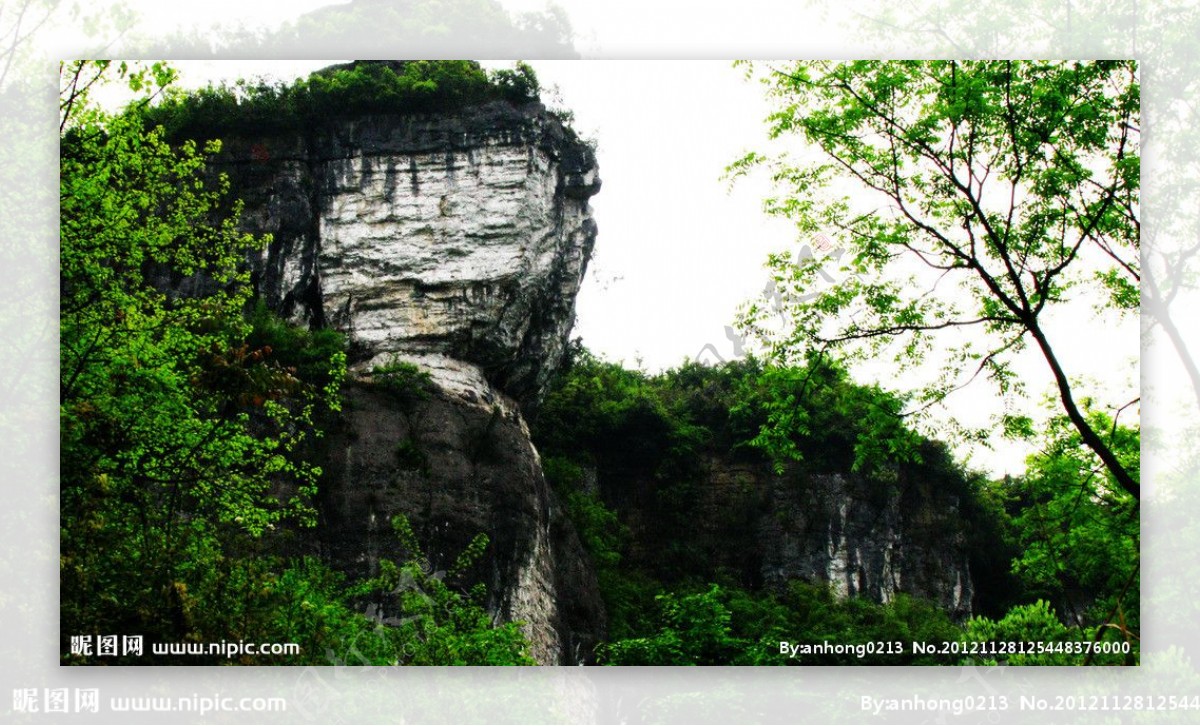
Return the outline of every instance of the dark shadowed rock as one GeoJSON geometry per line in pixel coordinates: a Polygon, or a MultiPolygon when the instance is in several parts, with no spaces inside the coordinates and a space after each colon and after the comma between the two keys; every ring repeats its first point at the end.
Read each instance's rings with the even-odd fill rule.
{"type": "Polygon", "coordinates": [[[850,472],[803,473],[795,466],[779,475],[765,462],[715,452],[705,457],[688,477],[687,486],[675,495],[678,504],[665,507],[662,486],[646,475],[599,476],[602,498],[616,509],[633,534],[629,564],[670,580],[682,572],[706,578],[727,577],[750,589],[779,588],[794,580],[824,584],[840,597],[859,596],[885,603],[901,592],[933,601],[959,621],[972,615],[973,584],[968,561],[968,535],[957,497],[929,484],[918,467],[901,468],[894,481],[885,483],[850,472]]]}
{"type": "MultiPolygon", "coordinates": [[[[542,665],[587,662],[604,631],[604,612],[592,566],[573,528],[543,478],[540,459],[529,440],[528,430],[513,401],[493,390],[472,401],[465,395],[433,387],[425,398],[400,397],[381,386],[359,381],[346,387],[344,412],[326,436],[327,461],[321,487],[320,549],[338,568],[357,576],[376,576],[380,557],[402,562],[413,554],[403,552],[389,525],[393,515],[407,516],[434,572],[448,570],[477,533],[486,533],[491,541],[485,555],[464,580],[487,584],[490,610],[503,620],[519,620],[532,645],[532,655],[542,665]]],[[[379,603],[386,617],[388,604],[379,603]]]]}

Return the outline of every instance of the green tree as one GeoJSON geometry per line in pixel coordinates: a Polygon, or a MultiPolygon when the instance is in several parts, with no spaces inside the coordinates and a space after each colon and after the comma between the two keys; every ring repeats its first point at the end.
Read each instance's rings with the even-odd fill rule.
{"type": "MultiPolygon", "coordinates": [[[[946,371],[921,394],[931,404],[985,373],[1006,393],[1021,387],[1012,367],[1013,356],[1031,343],[1053,376],[1061,407],[1083,444],[1095,452],[1121,488],[1139,499],[1138,471],[1123,464],[1110,439],[1089,421],[1045,323],[1056,311],[1094,291],[1093,302],[1111,316],[1129,316],[1137,312],[1139,281],[1139,86],[1134,62],[857,61],[800,63],[765,70],[760,77],[778,106],[769,119],[771,137],[800,136],[818,150],[823,161],[802,164],[752,153],[730,166],[735,176],[762,165],[769,168],[780,193],[767,201],[768,212],[793,220],[802,236],[829,231],[845,249],[840,261],[848,279],[817,293],[810,292],[826,261],[812,255],[771,258],[777,282],[785,288],[792,328],[776,349],[779,354],[834,350],[851,357],[878,354],[888,343],[899,342],[898,363],[920,363],[936,336],[948,343],[946,371]],[[859,190],[854,200],[838,195],[846,186],[859,190]]],[[[754,305],[745,319],[751,329],[761,326],[772,311],[754,305]]]]}
{"type": "Polygon", "coordinates": [[[733,409],[734,414],[762,420],[758,434],[747,443],[772,457],[777,473],[783,473],[787,462],[825,456],[826,464],[843,465],[852,471],[887,478],[886,472],[901,462],[921,462],[922,438],[908,426],[901,415],[905,400],[876,386],[861,386],[853,384],[846,369],[823,356],[810,355],[804,366],[766,366],[758,376],[743,383],[741,400],[733,409]]]}
{"type": "Polygon", "coordinates": [[[1131,646],[1127,654],[1122,649],[1124,645],[1094,628],[1069,627],[1063,624],[1047,602],[1039,600],[1032,604],[1015,607],[999,620],[982,617],[973,618],[967,623],[963,640],[966,644],[979,643],[1016,643],[1031,644],[1044,650],[1021,653],[970,656],[964,659],[964,664],[995,665],[1001,663],[1012,665],[1131,665],[1137,662],[1137,649],[1131,646]],[[1104,642],[1101,653],[1095,654],[1083,652],[1080,644],[1104,642]]]}
{"type": "Polygon", "coordinates": [[[432,571],[407,518],[397,515],[392,520],[392,527],[406,553],[406,561],[399,565],[389,560],[381,560],[379,575],[355,586],[353,593],[374,603],[384,603],[393,616],[382,616],[370,609],[378,625],[373,631],[377,650],[386,656],[391,665],[536,665],[528,653],[529,645],[517,622],[495,623],[491,614],[485,609],[486,589],[481,582],[468,591],[462,586],[465,573],[477,562],[489,545],[486,535],[477,535],[446,572],[432,571]]]}
{"type": "Polygon", "coordinates": [[[205,160],[220,144],[169,146],[161,129],[146,130],[135,104],[130,112],[110,116],[89,103],[89,91],[108,76],[124,78],[132,91],[153,93],[172,73],[160,63],[142,70],[119,64],[78,62],[63,66],[60,208],[61,264],[60,348],[62,633],[127,632],[165,639],[218,639],[226,633],[203,632],[197,614],[201,607],[218,609],[227,590],[213,574],[238,547],[247,548],[283,519],[311,525],[314,513],[309,503],[320,470],[304,460],[302,446],[312,433],[311,416],[318,405],[335,408],[346,357],[339,350],[324,362],[324,387],[309,385],[272,357],[270,347],[254,348],[246,342],[252,328],[243,315],[250,293],[242,263],[246,253],[266,241],[237,231],[237,215],[220,217],[229,182],[206,173],[205,160]],[[216,283],[211,294],[193,297],[165,293],[148,282],[153,272],[164,269],[183,276],[202,274],[216,283]]]}
{"type": "MultiPolygon", "coordinates": [[[[1008,496],[1014,499],[1014,519],[1022,553],[1013,562],[1014,573],[1021,578],[1027,591],[1050,601],[1075,625],[1099,623],[1128,635],[1139,630],[1138,584],[1139,534],[1137,502],[1118,484],[1092,451],[1082,446],[1078,432],[1061,416],[1050,421],[1042,451],[1030,457],[1026,474],[1008,484],[1008,496]]],[[[1109,439],[1122,464],[1136,471],[1140,465],[1140,437],[1137,429],[1120,425],[1102,412],[1088,412],[1093,427],[1109,432],[1109,439]]]]}
{"type": "Polygon", "coordinates": [[[600,653],[603,662],[612,665],[719,665],[731,663],[737,652],[745,648],[747,643],[732,636],[730,630],[731,612],[724,602],[726,595],[719,586],[713,585],[705,592],[683,595],[668,592],[657,596],[658,630],[643,637],[628,638],[602,647],[600,653]]]}

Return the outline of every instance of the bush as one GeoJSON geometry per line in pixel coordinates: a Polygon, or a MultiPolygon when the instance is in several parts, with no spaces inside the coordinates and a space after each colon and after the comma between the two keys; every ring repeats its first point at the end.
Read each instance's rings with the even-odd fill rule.
{"type": "Polygon", "coordinates": [[[170,138],[217,138],[229,135],[261,135],[312,130],[332,120],[371,114],[410,114],[454,111],[467,106],[498,100],[516,105],[539,101],[540,85],[531,67],[519,63],[514,70],[486,71],[474,61],[414,61],[362,61],[323,69],[290,85],[240,82],[171,96],[157,106],[139,108],[149,126],[162,125],[170,138]]]}
{"type": "Polygon", "coordinates": [[[900,594],[884,606],[861,598],[839,600],[825,587],[796,581],[784,593],[752,592],[733,587],[708,584],[702,589],[660,593],[654,597],[651,618],[622,633],[614,632],[614,640],[598,649],[602,663],[612,665],[882,665],[947,663],[945,656],[918,656],[911,653],[911,642],[958,642],[964,632],[932,604],[900,594]],[[796,660],[780,652],[781,641],[796,644],[834,643],[848,645],[901,642],[903,646],[897,653],[865,653],[861,659],[856,652],[805,655],[796,660]]]}
{"type": "Polygon", "coordinates": [[[542,461],[547,481],[562,500],[583,544],[600,570],[616,568],[620,564],[622,550],[629,536],[628,528],[621,524],[614,511],[605,506],[596,494],[581,489],[583,473],[581,467],[568,459],[561,457],[548,457],[542,461]]]}
{"type": "Polygon", "coordinates": [[[431,385],[431,375],[410,362],[393,361],[373,368],[371,374],[374,383],[406,406],[411,406],[417,402],[428,398],[431,385]]]}
{"type": "Polygon", "coordinates": [[[377,618],[376,636],[390,644],[394,665],[535,665],[528,653],[529,645],[516,622],[496,624],[483,605],[487,596],[481,583],[468,591],[455,586],[484,553],[489,543],[486,535],[478,534],[448,572],[432,572],[407,519],[401,515],[392,519],[393,530],[407,553],[408,561],[400,566],[389,560],[380,560],[380,575],[359,585],[353,591],[360,599],[373,603],[384,601],[397,616],[377,618]]]}
{"type": "MultiPolygon", "coordinates": [[[[1096,628],[1074,628],[1065,626],[1047,602],[1038,599],[1035,603],[1013,607],[1000,621],[978,616],[967,623],[964,639],[967,643],[978,642],[997,642],[1047,644],[1053,650],[1070,650],[1074,643],[1091,643],[1096,637],[1096,628]]],[[[965,658],[965,664],[1054,665],[1081,665],[1088,663],[1099,665],[1137,664],[1138,649],[1135,643],[1129,656],[1118,653],[1106,653],[1089,658],[1084,653],[1052,652],[1003,655],[985,655],[965,658]]],[[[1117,645],[1121,643],[1120,630],[1108,628],[1100,641],[1117,645]]]]}
{"type": "Polygon", "coordinates": [[[290,323],[277,316],[259,299],[249,315],[251,330],[247,337],[247,342],[251,348],[262,351],[266,359],[286,368],[298,378],[320,390],[324,390],[336,381],[339,385],[345,373],[346,357],[346,340],[344,335],[332,329],[311,330],[290,323]]]}
{"type": "Polygon", "coordinates": [[[424,471],[428,466],[428,458],[414,438],[407,438],[398,443],[395,450],[398,467],[402,470],[411,471],[424,471]]]}
{"type": "Polygon", "coordinates": [[[731,613],[723,601],[724,594],[719,586],[714,585],[706,592],[683,595],[664,593],[656,597],[659,619],[659,630],[652,634],[614,642],[600,647],[601,662],[611,665],[717,665],[730,663],[737,652],[745,647],[745,641],[731,636],[730,629],[731,613]]]}

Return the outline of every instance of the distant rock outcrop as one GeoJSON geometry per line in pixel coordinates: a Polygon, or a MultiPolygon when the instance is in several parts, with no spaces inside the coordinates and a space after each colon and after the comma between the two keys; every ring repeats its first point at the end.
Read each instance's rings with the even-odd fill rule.
{"type": "Polygon", "coordinates": [[[974,588],[969,564],[968,527],[958,496],[939,489],[920,465],[906,465],[895,472],[895,481],[885,483],[851,472],[808,473],[794,465],[777,474],[770,465],[722,451],[704,456],[690,475],[688,499],[678,511],[666,511],[646,493],[654,489],[653,482],[637,476],[598,476],[600,495],[615,508],[632,531],[631,565],[652,572],[661,567],[664,552],[675,550],[693,553],[694,562],[673,565],[673,569],[687,569],[697,576],[712,578],[723,574],[751,589],[784,587],[792,580],[827,584],[833,593],[843,597],[858,596],[886,604],[900,592],[930,600],[958,621],[971,617],[974,588]]]}

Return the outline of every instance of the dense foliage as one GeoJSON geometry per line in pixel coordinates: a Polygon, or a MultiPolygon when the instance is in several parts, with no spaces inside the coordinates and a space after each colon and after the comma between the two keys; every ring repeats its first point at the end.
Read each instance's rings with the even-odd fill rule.
{"type": "Polygon", "coordinates": [[[224,189],[198,182],[204,156],[193,144],[171,149],[158,131],[144,133],[125,119],[115,119],[104,128],[75,127],[64,138],[61,171],[61,384],[64,625],[77,633],[96,632],[117,602],[126,621],[121,630],[182,639],[190,630],[188,610],[207,584],[205,568],[219,560],[221,539],[258,537],[283,519],[311,521],[313,511],[308,503],[319,471],[294,455],[308,433],[314,403],[336,390],[344,357],[326,360],[330,390],[315,390],[272,360],[267,350],[246,344],[250,327],[241,314],[249,293],[237,268],[244,252],[262,242],[236,232],[234,218],[212,223],[210,213],[224,189]],[[151,264],[212,276],[221,289],[203,298],[168,297],[145,281],[151,264]],[[272,485],[283,480],[293,483],[296,496],[281,502],[271,495],[272,485]]]}
{"type": "MultiPolygon", "coordinates": [[[[307,331],[290,326],[251,301],[243,259],[267,241],[237,231],[238,203],[227,203],[228,181],[205,173],[205,158],[219,149],[219,143],[169,145],[161,128],[148,129],[133,113],[110,117],[88,103],[87,90],[107,75],[122,75],[135,91],[172,78],[163,65],[140,71],[113,64],[79,62],[64,67],[61,173],[61,644],[64,663],[226,663],[225,655],[156,655],[150,649],[157,643],[275,642],[300,644],[298,656],[240,656],[243,663],[528,663],[524,641],[515,623],[497,626],[462,586],[414,565],[422,556],[401,522],[396,527],[411,560],[403,564],[383,563],[379,578],[351,584],[316,560],[280,558],[272,542],[315,523],[314,496],[321,472],[312,455],[320,415],[338,410],[346,360],[343,337],[331,331],[307,331]],[[71,652],[72,636],[141,635],[147,640],[142,656],[71,652]],[[201,275],[213,282],[209,293],[191,296],[161,291],[150,282],[163,271],[178,276],[201,275]],[[381,624],[366,607],[381,598],[395,598],[403,622],[381,624]]],[[[468,565],[488,544],[478,539],[461,560],[468,565]]]]}
{"type": "MultiPolygon", "coordinates": [[[[1134,638],[1140,630],[1139,602],[1140,556],[1139,507],[1131,495],[1120,487],[1096,455],[1081,444],[1079,434],[1064,417],[1055,418],[1043,434],[1044,450],[1030,458],[1027,473],[1004,489],[1021,552],[1012,567],[1028,591],[1055,604],[1068,623],[1079,625],[1096,622],[1134,638]]],[[[1102,412],[1089,412],[1095,428],[1108,432],[1115,452],[1129,469],[1140,469],[1140,436],[1137,429],[1122,425],[1102,412]]]]}
{"type": "Polygon", "coordinates": [[[962,633],[943,612],[924,602],[901,595],[884,606],[862,599],[839,601],[825,587],[795,581],[783,593],[759,592],[712,584],[705,589],[666,590],[657,594],[640,635],[617,640],[601,648],[601,662],[613,665],[774,665],[935,664],[946,661],[930,655],[913,656],[908,652],[912,641],[939,643],[956,641],[962,633]],[[781,643],[831,643],[840,644],[891,643],[904,642],[904,653],[818,653],[797,657],[781,650],[781,643]]]}
{"type": "Polygon", "coordinates": [[[516,622],[494,624],[492,616],[484,607],[487,597],[483,583],[478,583],[466,591],[463,576],[484,553],[490,543],[485,535],[477,535],[446,572],[432,572],[407,519],[398,515],[391,523],[408,557],[407,564],[399,565],[387,560],[382,560],[379,575],[358,585],[354,592],[371,600],[390,601],[390,610],[402,615],[378,619],[378,626],[373,629],[383,662],[411,665],[535,665],[528,653],[528,645],[516,622]]]}
{"type": "Polygon", "coordinates": [[[790,462],[806,462],[811,469],[856,471],[884,476],[883,469],[898,462],[920,462],[927,442],[903,424],[902,399],[879,387],[852,384],[845,368],[822,356],[810,356],[806,365],[783,367],[763,364],[752,358],[713,368],[692,361],[664,375],[651,376],[600,360],[577,347],[567,373],[539,412],[539,441],[545,449],[613,467],[652,468],[660,480],[687,469],[702,447],[711,445],[744,456],[767,456],[779,472],[790,462]]]}
{"type": "Polygon", "coordinates": [[[150,125],[163,125],[170,138],[208,138],[252,134],[256,135],[311,130],[333,120],[372,114],[409,114],[452,111],[491,101],[502,101],[517,105],[538,101],[540,90],[534,70],[522,62],[513,69],[485,70],[475,61],[419,61],[376,62],[362,61],[321,70],[291,84],[238,82],[234,85],[212,86],[189,93],[169,94],[165,100],[143,110],[150,125]]]}
{"type": "MultiPolygon", "coordinates": [[[[823,664],[994,662],[996,657],[912,653],[911,642],[954,643],[982,639],[1042,639],[1049,643],[1131,641],[1131,653],[1096,657],[1058,652],[1022,655],[1007,662],[1034,664],[1123,663],[1137,661],[1137,508],[1110,478],[1066,421],[1041,434],[1047,443],[1024,477],[995,482],[962,469],[943,446],[914,434],[897,414],[899,399],[876,386],[858,386],[830,359],[813,356],[804,366],[775,367],[750,359],[712,368],[692,363],[654,376],[601,360],[577,345],[541,408],[534,429],[547,477],[564,502],[594,560],[609,619],[609,641],[599,649],[600,662],[611,664],[823,664]],[[697,531],[696,522],[715,514],[699,506],[703,459],[712,457],[801,477],[806,473],[858,471],[885,497],[901,480],[915,477],[958,500],[975,588],[974,619],[957,625],[934,605],[901,594],[883,605],[856,598],[840,600],[823,584],[792,581],[785,587],[765,587],[730,554],[763,506],[755,492],[726,490],[719,501],[720,517],[731,525],[718,550],[697,531]],[[780,652],[780,643],[903,642],[904,654],[820,654],[797,659],[780,652]]],[[[1128,464],[1136,467],[1137,431],[1096,420],[1113,431],[1128,464]]]]}

